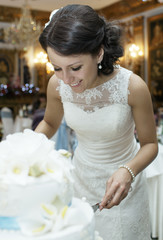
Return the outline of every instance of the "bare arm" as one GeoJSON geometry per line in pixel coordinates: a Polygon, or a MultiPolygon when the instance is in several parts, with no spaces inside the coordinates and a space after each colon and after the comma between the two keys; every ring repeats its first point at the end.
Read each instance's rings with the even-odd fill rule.
{"type": "Polygon", "coordinates": [[[157,155],[158,151],[158,146],[157,142],[156,129],[153,110],[152,102],[150,94],[147,86],[143,80],[139,77],[138,76],[133,74],[131,81],[131,86],[130,93],[131,91],[131,96],[129,96],[129,103],[131,106],[133,111],[133,115],[140,144],[141,147],[134,159],[133,159],[128,163],[127,163],[129,167],[133,170],[134,174],[136,175],[140,172],[146,167],[154,160],[157,155]]]}
{"type": "Polygon", "coordinates": [[[58,80],[54,74],[49,81],[47,91],[47,104],[45,112],[44,118],[40,123],[35,130],[36,132],[40,132],[45,134],[48,138],[50,138],[55,134],[61,123],[61,121],[63,117],[63,108],[61,100],[59,95],[59,91],[57,90],[56,89],[58,85],[58,80]]]}
{"type": "MultiPolygon", "coordinates": [[[[157,155],[158,149],[157,139],[156,134],[156,129],[151,98],[148,88],[144,81],[141,78],[134,74],[131,75],[129,89],[130,93],[128,101],[129,104],[132,108],[133,115],[140,144],[140,149],[134,158],[130,161],[125,164],[132,169],[135,176],[139,173],[152,162],[157,155]]],[[[100,209],[104,208],[110,208],[114,206],[119,204],[127,195],[131,185],[132,177],[128,170],[124,168],[119,168],[108,180],[106,186],[106,192],[101,204],[100,209]]]]}

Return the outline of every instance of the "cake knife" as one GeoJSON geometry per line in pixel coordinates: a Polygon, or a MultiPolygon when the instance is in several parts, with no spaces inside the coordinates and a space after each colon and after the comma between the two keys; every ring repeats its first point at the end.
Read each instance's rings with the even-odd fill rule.
{"type": "Polygon", "coordinates": [[[97,210],[98,208],[99,210],[100,203],[101,202],[97,203],[94,205],[92,205],[93,211],[96,212],[97,210]]]}

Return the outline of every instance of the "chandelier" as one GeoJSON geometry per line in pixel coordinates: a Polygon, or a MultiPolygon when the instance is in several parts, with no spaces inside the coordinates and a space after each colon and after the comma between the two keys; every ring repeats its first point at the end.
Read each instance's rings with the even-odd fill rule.
{"type": "Polygon", "coordinates": [[[5,41],[8,43],[10,43],[16,47],[22,49],[29,46],[29,45],[33,44],[37,41],[39,36],[41,32],[41,26],[38,22],[38,25],[34,19],[33,20],[30,11],[30,9],[27,3],[27,2],[23,5],[22,10],[22,15],[18,21],[17,19],[14,23],[13,22],[9,28],[4,29],[5,35],[5,41]]]}

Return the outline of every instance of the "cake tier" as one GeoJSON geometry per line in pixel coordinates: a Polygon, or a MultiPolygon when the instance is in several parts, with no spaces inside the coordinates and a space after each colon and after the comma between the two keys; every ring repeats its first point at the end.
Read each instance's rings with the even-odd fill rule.
{"type": "Polygon", "coordinates": [[[87,203],[79,199],[75,198],[73,198],[71,206],[68,208],[67,212],[62,220],[64,228],[62,228],[59,230],[55,231],[55,227],[52,231],[39,236],[26,236],[20,231],[14,231],[0,230],[0,235],[3,240],[94,240],[95,236],[94,231],[94,214],[92,209],[90,205],[87,203]]]}
{"type": "Polygon", "coordinates": [[[8,216],[12,217],[16,217],[24,215],[26,215],[30,212],[35,212],[39,211],[40,205],[43,204],[51,204],[56,201],[54,199],[58,198],[62,201],[63,205],[69,205],[71,202],[72,197],[73,193],[72,186],[71,184],[65,181],[64,183],[64,181],[60,183],[54,180],[46,180],[46,176],[43,176],[39,178],[33,178],[33,181],[24,186],[23,185],[13,184],[6,184],[0,183],[0,216],[6,217],[8,216]]]}

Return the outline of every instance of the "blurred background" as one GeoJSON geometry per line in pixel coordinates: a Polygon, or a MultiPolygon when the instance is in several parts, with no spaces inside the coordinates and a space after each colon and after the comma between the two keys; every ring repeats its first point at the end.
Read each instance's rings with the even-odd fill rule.
{"type": "MultiPolygon", "coordinates": [[[[32,117],[34,113],[33,105],[38,99],[40,94],[46,94],[46,90],[49,79],[54,72],[51,64],[46,53],[42,49],[38,41],[38,37],[44,26],[49,20],[49,16],[52,10],[57,9],[68,4],[78,3],[81,4],[87,4],[91,6],[100,14],[104,15],[108,20],[118,19],[124,28],[125,34],[124,46],[125,52],[124,57],[120,59],[121,66],[126,67],[142,77],[147,84],[151,92],[157,127],[161,125],[163,102],[163,0],[123,0],[121,1],[115,0],[35,0],[1,0],[0,3],[0,111],[5,107],[10,109],[14,123],[17,117],[32,117]]],[[[2,140],[2,131],[4,126],[1,113],[0,124],[0,135],[2,140]]],[[[158,129],[158,139],[162,130],[158,129]]]]}

